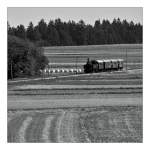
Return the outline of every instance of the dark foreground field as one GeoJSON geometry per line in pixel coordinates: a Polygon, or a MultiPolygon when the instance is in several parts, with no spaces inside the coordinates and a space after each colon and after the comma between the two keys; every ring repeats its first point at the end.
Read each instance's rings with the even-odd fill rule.
{"type": "MultiPolygon", "coordinates": [[[[141,45],[126,45],[126,48],[131,49],[135,52],[128,55],[135,59],[130,59],[132,64],[132,70],[126,70],[114,72],[109,72],[93,74],[81,74],[65,76],[58,76],[55,78],[46,78],[44,79],[40,78],[36,80],[30,80],[14,82],[8,81],[8,142],[101,142],[143,142],[143,113],[142,98],[143,92],[142,79],[142,54],[141,56],[142,49],[141,45]],[[139,62],[141,66],[135,66],[139,62]]],[[[76,47],[71,49],[73,51],[77,50],[79,52],[86,51],[82,46],[82,50],[76,47]]],[[[110,52],[110,46],[100,47],[105,49],[110,52]]],[[[65,47],[63,52],[69,52],[70,47],[65,47]]],[[[60,60],[68,61],[68,59],[61,56],[60,60]]],[[[91,46],[87,51],[91,52],[91,46]]],[[[64,64],[58,62],[59,66],[64,64]]],[[[117,47],[112,46],[112,50],[117,47]]],[[[60,52],[58,49],[54,52],[60,52]]],[[[120,47],[116,50],[120,51],[120,47]]],[[[96,50],[97,46],[93,48],[96,50]]],[[[73,63],[70,61],[69,65],[73,63]]]]}

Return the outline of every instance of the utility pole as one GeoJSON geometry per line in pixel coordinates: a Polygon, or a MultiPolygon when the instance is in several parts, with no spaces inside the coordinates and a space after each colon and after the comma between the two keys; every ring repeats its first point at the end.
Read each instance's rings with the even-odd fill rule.
{"type": "Polygon", "coordinates": [[[77,73],[77,61],[78,57],[76,57],[76,75],[77,73]]]}
{"type": "Polygon", "coordinates": [[[11,61],[11,79],[13,79],[13,71],[12,60],[11,61]]]}
{"type": "Polygon", "coordinates": [[[127,70],[127,48],[126,50],[126,72],[127,70]]]}

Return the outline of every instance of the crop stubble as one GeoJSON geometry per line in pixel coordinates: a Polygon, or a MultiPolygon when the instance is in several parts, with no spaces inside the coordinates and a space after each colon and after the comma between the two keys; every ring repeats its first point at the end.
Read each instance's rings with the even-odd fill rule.
{"type": "Polygon", "coordinates": [[[41,110],[38,112],[26,113],[26,116],[18,115],[11,120],[8,125],[8,142],[20,142],[20,139],[17,138],[20,128],[22,128],[24,122],[27,118],[32,117],[32,119],[24,131],[21,138],[26,140],[23,142],[67,142],[65,143],[74,142],[142,142],[142,106],[114,106],[116,107],[108,106],[101,106],[103,107],[91,108],[83,108],[65,109],[61,109],[61,111],[53,110],[41,110]],[[51,117],[51,120],[45,124],[47,117],[51,117]],[[49,132],[45,133],[44,131],[46,126],[49,128],[45,129],[49,132]],[[46,136],[46,139],[42,138],[46,136]],[[12,128],[12,123],[13,125],[13,131],[12,128]]]}
{"type": "MultiPolygon", "coordinates": [[[[89,75],[81,75],[73,77],[59,78],[52,80],[42,80],[8,84],[8,142],[142,142],[143,137],[142,106],[142,70],[135,70],[127,72],[125,71],[120,72],[104,73],[89,75]],[[88,86],[91,88],[84,88],[84,86],[88,86]],[[50,86],[55,87],[57,88],[49,88],[50,86]],[[60,85],[65,86],[62,89],[60,85]],[[97,88],[95,87],[100,85],[101,87],[97,88]],[[105,88],[102,88],[103,84],[105,88]],[[21,135],[19,133],[21,129],[21,135]],[[77,87],[79,88],[72,88],[77,87]]],[[[128,59],[129,63],[128,68],[133,69],[142,68],[142,45],[119,45],[115,46],[101,46],[65,47],[61,49],[55,48],[45,48],[45,51],[48,55],[53,52],[58,53],[64,52],[71,53],[82,53],[82,55],[75,55],[71,54],[67,55],[53,54],[53,59],[50,59],[51,63],[58,62],[57,67],[63,67],[59,63],[64,62],[71,63],[66,67],[72,67],[76,60],[76,56],[78,56],[78,63],[83,63],[86,59],[87,56],[91,56],[91,58],[117,58],[121,56],[125,59],[125,49],[128,48],[128,59]],[[93,49],[92,53],[97,53],[95,54],[87,55],[86,53],[91,52],[91,49],[93,49]]],[[[79,68],[82,65],[78,65],[79,68]]]]}

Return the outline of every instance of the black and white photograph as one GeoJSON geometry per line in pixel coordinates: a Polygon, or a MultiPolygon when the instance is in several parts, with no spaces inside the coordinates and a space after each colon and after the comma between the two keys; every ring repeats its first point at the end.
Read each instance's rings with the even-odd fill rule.
{"type": "Polygon", "coordinates": [[[143,143],[143,7],[7,7],[7,142],[10,143],[143,143]]]}

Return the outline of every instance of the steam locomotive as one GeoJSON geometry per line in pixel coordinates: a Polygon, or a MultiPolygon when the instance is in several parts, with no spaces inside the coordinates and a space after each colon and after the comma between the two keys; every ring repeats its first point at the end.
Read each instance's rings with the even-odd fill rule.
{"type": "Polygon", "coordinates": [[[100,60],[90,60],[88,59],[86,64],[84,66],[84,72],[87,73],[91,73],[102,72],[109,71],[122,70],[123,68],[123,59],[116,59],[100,60]]]}

